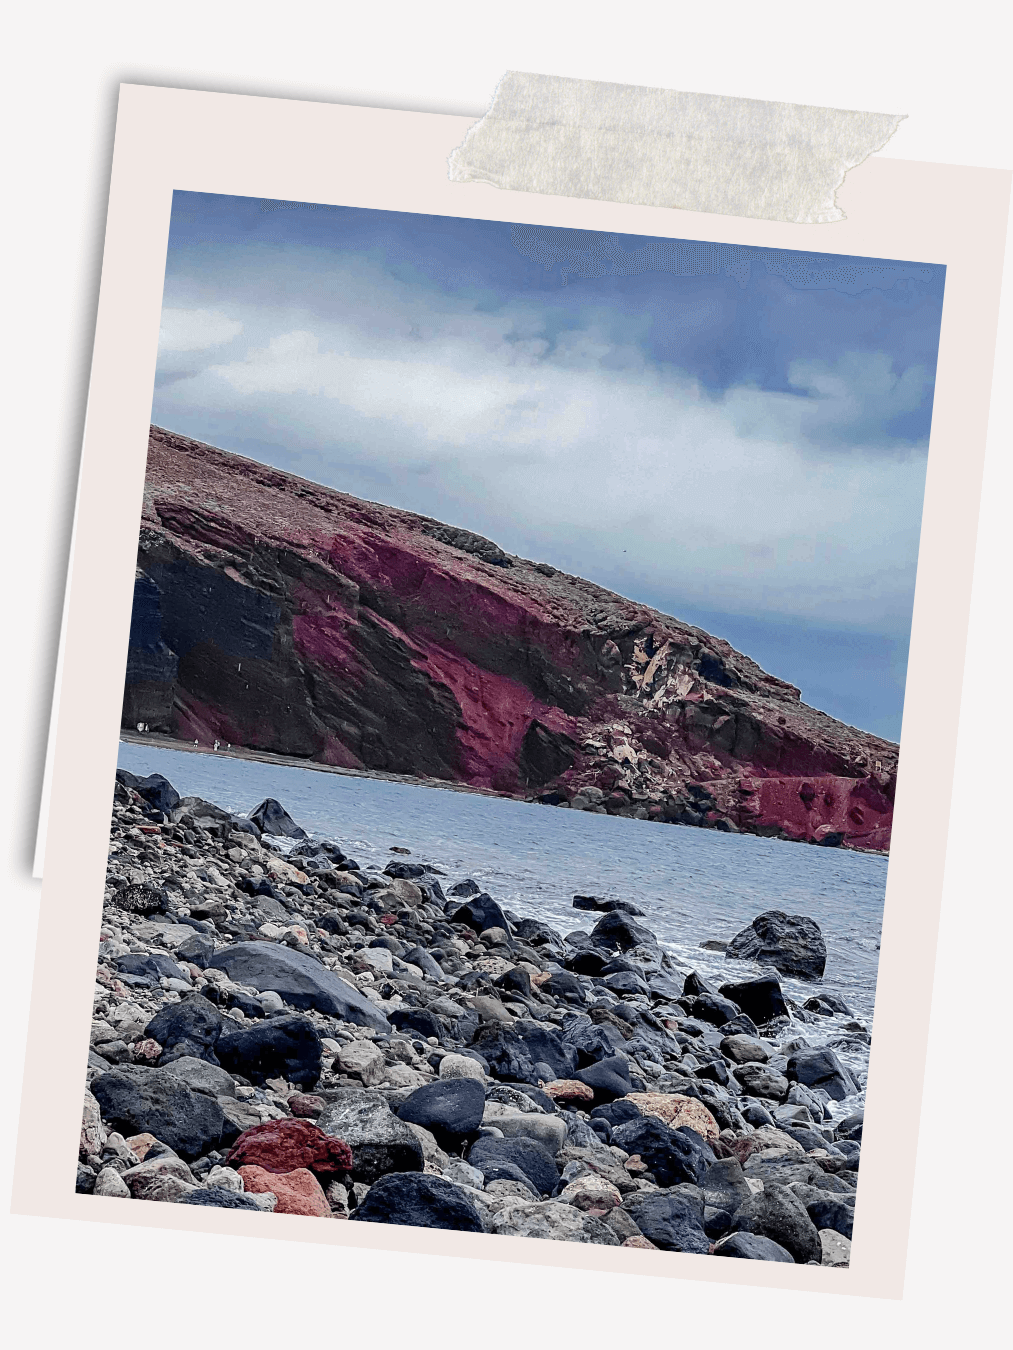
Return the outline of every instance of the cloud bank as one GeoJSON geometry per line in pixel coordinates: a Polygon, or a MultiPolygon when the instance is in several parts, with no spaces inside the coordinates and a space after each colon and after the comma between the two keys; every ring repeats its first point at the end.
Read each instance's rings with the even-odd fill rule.
{"type": "Polygon", "coordinates": [[[475,302],[453,301],[360,267],[337,281],[346,298],[340,320],[309,312],[238,305],[214,311],[167,307],[155,419],[173,427],[202,416],[227,432],[226,446],[274,441],[311,478],[488,533],[508,550],[544,560],[620,589],[704,608],[845,623],[880,632],[904,621],[910,607],[924,471],[923,447],[882,433],[898,416],[919,406],[932,388],[928,371],[913,365],[898,375],[887,352],[842,352],[837,362],[794,360],[787,369],[788,393],[739,384],[715,395],[684,371],[649,357],[630,322],[592,311],[581,326],[550,329],[535,306],[519,301],[485,313],[475,302]]]}

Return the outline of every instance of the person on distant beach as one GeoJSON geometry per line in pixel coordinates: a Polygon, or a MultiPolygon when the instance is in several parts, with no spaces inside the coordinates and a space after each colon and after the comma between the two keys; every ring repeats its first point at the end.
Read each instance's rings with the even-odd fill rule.
{"type": "Polygon", "coordinates": [[[197,739],[195,739],[194,744],[195,747],[197,747],[199,743],[197,739]]]}
{"type": "Polygon", "coordinates": [[[219,750],[220,744],[219,740],[215,739],[213,748],[216,753],[219,750]]]}

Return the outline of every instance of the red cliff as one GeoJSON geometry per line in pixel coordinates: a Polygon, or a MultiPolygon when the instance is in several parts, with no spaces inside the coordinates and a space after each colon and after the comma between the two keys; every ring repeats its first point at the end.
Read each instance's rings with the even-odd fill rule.
{"type": "Polygon", "coordinates": [[[626,815],[861,848],[888,848],[898,746],[843,724],[801,702],[798,689],[766,673],[720,638],[549,566],[513,557],[481,537],[418,515],[367,502],[154,427],[150,439],[123,719],[186,740],[221,741],[318,763],[432,777],[508,794],[626,815]]]}

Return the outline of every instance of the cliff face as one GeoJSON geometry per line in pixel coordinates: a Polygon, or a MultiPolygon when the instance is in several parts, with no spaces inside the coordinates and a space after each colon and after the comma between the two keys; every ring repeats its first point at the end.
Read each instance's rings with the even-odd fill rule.
{"type": "Polygon", "coordinates": [[[424,517],[370,503],[152,427],[122,723],[208,744],[213,739],[326,764],[432,777],[518,796],[621,814],[855,847],[888,848],[898,746],[851,728],[801,703],[799,691],[705,632],[548,566],[509,556],[488,540],[424,517]]]}

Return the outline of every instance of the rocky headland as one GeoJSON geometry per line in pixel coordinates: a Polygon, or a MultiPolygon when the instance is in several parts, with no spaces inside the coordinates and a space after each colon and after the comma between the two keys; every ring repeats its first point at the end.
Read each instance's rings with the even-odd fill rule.
{"type": "Polygon", "coordinates": [[[728,981],[715,988],[662,949],[633,899],[574,896],[576,931],[567,934],[504,909],[471,878],[453,879],[399,847],[385,868],[364,870],[333,840],[309,837],[272,798],[239,818],[199,798],[182,798],[163,776],[117,773],[76,1189],[99,1196],[246,1209],[761,1260],[840,1266],[848,1264],[862,1136],[864,1078],[851,1052],[870,1043],[867,1029],[823,982],[827,954],[819,928],[810,919],[767,910],[727,945],[728,981]],[[810,981],[813,995],[800,1004],[784,996],[780,975],[810,981]]]}
{"type": "Polygon", "coordinates": [[[563,807],[880,852],[889,848],[898,747],[803,704],[799,689],[769,674],[720,638],[543,563],[527,561],[464,529],[353,497],[152,426],[150,436],[122,724],[205,747],[215,742],[350,770],[370,770],[463,785],[563,807]]]}

